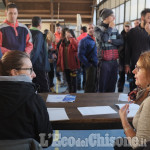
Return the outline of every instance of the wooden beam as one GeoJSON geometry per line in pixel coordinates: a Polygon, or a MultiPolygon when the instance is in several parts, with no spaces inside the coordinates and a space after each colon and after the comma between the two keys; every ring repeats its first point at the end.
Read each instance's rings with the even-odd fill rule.
{"type": "MultiPolygon", "coordinates": [[[[24,18],[31,18],[35,16],[38,16],[42,18],[51,18],[51,15],[45,14],[19,14],[19,16],[17,17],[24,18]]],[[[60,20],[61,19],[68,18],[76,18],[76,15],[59,15],[60,20]]],[[[94,16],[90,15],[81,15],[82,18],[84,18],[90,19],[94,16]]],[[[57,15],[53,15],[53,17],[57,19],[58,16],[57,15]]]]}
{"type": "Polygon", "coordinates": [[[71,14],[69,13],[74,14],[90,14],[92,12],[88,11],[76,10],[75,11],[71,10],[60,10],[60,15],[62,13],[71,14]]]}
{"type": "MultiPolygon", "coordinates": [[[[91,11],[82,11],[78,10],[74,11],[70,10],[60,10],[60,14],[91,14],[91,11]]],[[[50,14],[51,11],[49,10],[25,10],[21,9],[20,11],[19,9],[19,13],[24,13],[31,14],[31,13],[35,14],[39,14],[39,11],[41,13],[50,14]]]]}
{"type": "MultiPolygon", "coordinates": [[[[54,9],[53,0],[51,0],[50,6],[51,10],[50,9],[51,13],[51,19],[55,18],[54,17],[54,9]]],[[[50,29],[53,33],[54,31],[54,26],[53,21],[50,26],[50,29]]]]}
{"type": "Polygon", "coordinates": [[[88,4],[93,2],[90,0],[56,0],[53,2],[58,3],[58,2],[61,3],[71,3],[74,4],[72,3],[84,4],[88,4]]]}
{"type": "Polygon", "coordinates": [[[25,10],[21,9],[20,11],[19,9],[19,13],[34,13],[32,14],[36,13],[35,14],[40,12],[41,13],[49,13],[50,15],[50,10],[25,10]]]}
{"type": "MultiPolygon", "coordinates": [[[[77,3],[82,4],[80,3],[85,4],[83,3],[88,4],[93,2],[90,0],[55,0],[54,3],[59,3],[57,2],[62,3],[69,3],[74,4],[72,3],[77,3]]],[[[51,1],[49,0],[33,0],[35,1],[31,0],[33,1],[29,0],[14,0],[15,3],[36,3],[40,2],[41,4],[41,2],[46,3],[51,1]]]]}
{"type": "Polygon", "coordinates": [[[51,0],[50,6],[51,10],[50,9],[51,13],[51,19],[53,19],[54,15],[54,9],[53,0],[51,0]]]}

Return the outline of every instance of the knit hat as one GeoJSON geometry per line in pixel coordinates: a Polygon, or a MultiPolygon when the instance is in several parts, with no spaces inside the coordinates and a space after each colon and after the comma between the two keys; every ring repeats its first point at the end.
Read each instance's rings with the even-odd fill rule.
{"type": "Polygon", "coordinates": [[[127,21],[128,22],[124,22],[124,26],[129,26],[127,27],[131,26],[131,23],[127,21]]]}
{"type": "Polygon", "coordinates": [[[100,18],[101,16],[104,21],[107,17],[108,17],[113,14],[113,11],[110,9],[105,8],[101,10],[99,14],[100,18]]]}

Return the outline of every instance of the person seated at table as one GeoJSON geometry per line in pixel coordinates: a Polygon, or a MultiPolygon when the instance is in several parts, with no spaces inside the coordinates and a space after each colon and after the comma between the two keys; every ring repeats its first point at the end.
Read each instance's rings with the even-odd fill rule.
{"type": "MultiPolygon", "coordinates": [[[[43,100],[36,92],[34,84],[32,83],[32,79],[36,76],[33,70],[32,64],[29,57],[26,53],[19,51],[10,51],[5,53],[2,57],[0,61],[0,140],[12,140],[21,139],[32,138],[40,142],[41,139],[39,134],[44,133],[45,135],[45,140],[46,138],[51,146],[52,140],[52,128],[50,123],[48,114],[47,109],[43,100]],[[49,133],[49,138],[48,136],[49,133]]],[[[47,146],[49,145],[44,145],[47,146]]]]}
{"type": "Polygon", "coordinates": [[[126,135],[126,138],[116,140],[114,149],[123,149],[125,150],[130,148],[131,149],[135,149],[140,146],[141,150],[145,145],[147,141],[148,146],[150,146],[149,143],[150,145],[150,51],[145,51],[147,52],[142,53],[139,58],[137,62],[134,70],[132,71],[135,76],[134,76],[136,81],[135,82],[138,88],[134,90],[130,95],[129,93],[129,101],[131,101],[131,96],[132,98],[134,97],[133,94],[135,94],[135,98],[134,103],[138,104],[141,106],[140,107],[133,119],[133,128],[129,123],[127,117],[127,116],[129,109],[129,105],[131,104],[127,104],[119,110],[119,113],[124,131],[126,135]],[[118,140],[124,140],[124,142],[128,140],[130,146],[127,147],[123,146],[121,147],[117,146],[118,140]]]}

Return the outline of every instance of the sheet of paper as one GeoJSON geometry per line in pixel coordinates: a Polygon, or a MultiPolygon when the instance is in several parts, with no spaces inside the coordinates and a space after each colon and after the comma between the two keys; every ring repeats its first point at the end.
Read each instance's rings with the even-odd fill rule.
{"type": "MultiPolygon", "coordinates": [[[[135,104],[129,104],[129,112],[127,116],[128,117],[134,117],[139,108],[139,105],[135,104]]],[[[115,104],[120,108],[121,108],[126,104],[115,104]]]]}
{"type": "Polygon", "coordinates": [[[76,98],[76,97],[77,96],[68,94],[66,95],[57,95],[59,94],[53,95],[49,94],[47,98],[46,102],[56,102],[54,103],[63,102],[74,102],[76,98]]]}
{"type": "Polygon", "coordinates": [[[128,94],[121,93],[122,94],[119,94],[118,102],[119,101],[127,101],[128,103],[128,94]]]}
{"type": "Polygon", "coordinates": [[[65,95],[53,95],[49,94],[47,98],[46,102],[64,102],[63,99],[67,96],[65,95]]]}
{"type": "Polygon", "coordinates": [[[118,113],[109,106],[94,106],[92,107],[79,107],[77,108],[83,116],[90,115],[100,115],[107,114],[111,114],[118,113]]]}
{"type": "Polygon", "coordinates": [[[69,119],[66,112],[64,108],[47,108],[50,120],[50,121],[54,121],[65,120],[69,120],[69,119]]]}

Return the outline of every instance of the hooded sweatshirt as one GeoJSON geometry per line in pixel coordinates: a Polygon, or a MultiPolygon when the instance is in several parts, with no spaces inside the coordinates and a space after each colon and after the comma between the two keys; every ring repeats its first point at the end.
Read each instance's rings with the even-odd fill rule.
{"type": "MultiPolygon", "coordinates": [[[[49,119],[48,113],[44,102],[42,98],[37,94],[36,93],[34,85],[29,78],[30,77],[24,76],[0,76],[0,140],[14,140],[19,139],[32,138],[40,142],[40,138],[39,135],[40,133],[44,133],[47,135],[52,132],[52,128],[49,119]]],[[[52,137],[48,139],[49,142],[49,146],[52,142],[52,137]]]]}

